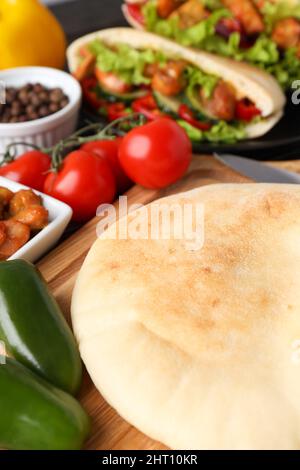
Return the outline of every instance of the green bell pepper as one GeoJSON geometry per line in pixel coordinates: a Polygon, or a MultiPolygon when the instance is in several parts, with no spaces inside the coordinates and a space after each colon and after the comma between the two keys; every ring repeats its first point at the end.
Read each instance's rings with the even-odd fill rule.
{"type": "Polygon", "coordinates": [[[90,431],[90,422],[89,418],[78,402],[71,396],[49,384],[43,379],[12,359],[6,358],[6,364],[0,366],[0,447],[15,450],[80,450],[90,431]]]}
{"type": "Polygon", "coordinates": [[[81,382],[82,372],[82,365],[77,345],[70,329],[58,305],[40,274],[33,265],[22,260],[0,262],[0,338],[5,344],[8,353],[21,363],[54,385],[74,395],[78,390],[81,382]]]}

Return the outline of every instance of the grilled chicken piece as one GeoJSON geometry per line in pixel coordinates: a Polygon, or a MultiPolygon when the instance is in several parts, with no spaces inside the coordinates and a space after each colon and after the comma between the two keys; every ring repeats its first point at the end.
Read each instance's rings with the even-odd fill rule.
{"type": "Polygon", "coordinates": [[[251,35],[255,35],[260,33],[264,31],[265,27],[262,17],[255,5],[251,0],[222,0],[222,2],[233,14],[242,24],[246,34],[251,35]]]}
{"type": "Polygon", "coordinates": [[[160,67],[159,63],[149,63],[151,64],[146,64],[143,73],[143,75],[148,78],[153,78],[154,75],[159,71],[160,67]]]}
{"type": "Polygon", "coordinates": [[[172,12],[176,10],[185,0],[158,0],[157,6],[157,10],[160,17],[163,18],[168,18],[172,12]]]}
{"type": "Polygon", "coordinates": [[[300,23],[297,19],[293,18],[284,18],[286,19],[279,20],[276,24],[274,28],[272,33],[272,37],[273,41],[277,44],[279,48],[284,49],[295,47],[300,47],[300,23]]]}
{"type": "Polygon", "coordinates": [[[183,74],[186,64],[184,61],[169,61],[163,68],[159,68],[153,76],[152,81],[152,88],[163,95],[168,96],[176,96],[181,92],[185,85],[183,74]]]}
{"type": "Polygon", "coordinates": [[[226,121],[230,121],[234,119],[235,115],[236,104],[236,100],[235,93],[232,87],[224,81],[222,79],[217,85],[214,90],[213,94],[209,99],[205,95],[203,89],[200,89],[200,99],[203,110],[208,116],[213,118],[220,119],[226,121]]]}
{"type": "Polygon", "coordinates": [[[172,13],[171,17],[179,17],[179,25],[181,29],[183,29],[191,27],[205,19],[211,14],[203,5],[200,0],[189,0],[185,2],[185,3],[172,13]]]}

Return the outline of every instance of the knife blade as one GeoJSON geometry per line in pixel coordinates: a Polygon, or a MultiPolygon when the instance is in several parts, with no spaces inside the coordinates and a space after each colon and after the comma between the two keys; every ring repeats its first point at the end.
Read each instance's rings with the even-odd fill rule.
{"type": "Polygon", "coordinates": [[[300,184],[300,175],[286,170],[268,166],[260,162],[251,159],[228,154],[214,154],[215,158],[231,168],[248,177],[256,181],[256,182],[267,183],[296,184],[300,184]]]}

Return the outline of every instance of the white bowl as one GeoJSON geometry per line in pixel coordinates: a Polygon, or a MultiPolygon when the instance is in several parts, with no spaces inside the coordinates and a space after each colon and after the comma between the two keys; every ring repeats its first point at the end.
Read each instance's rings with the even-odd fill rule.
{"type": "MultiPolygon", "coordinates": [[[[52,248],[60,238],[72,217],[72,210],[68,205],[42,193],[34,190],[34,192],[42,197],[44,207],[49,211],[49,223],[46,227],[33,237],[9,259],[11,260],[18,259],[24,259],[31,262],[35,262],[44,254],[52,248]]],[[[17,192],[22,189],[32,189],[3,177],[0,177],[0,186],[5,187],[14,192],[17,192]]]]}
{"type": "MultiPolygon", "coordinates": [[[[19,142],[25,142],[29,144],[33,144],[43,148],[51,147],[74,132],[77,125],[82,96],[81,88],[78,82],[70,75],[62,71],[56,69],[44,67],[21,67],[5,70],[0,72],[0,80],[1,86],[10,87],[8,86],[20,87],[28,83],[40,83],[45,86],[51,88],[60,87],[69,98],[69,104],[61,110],[47,117],[23,123],[0,123],[0,152],[3,153],[9,144],[19,142]]],[[[29,147],[20,145],[17,149],[18,156],[31,148],[29,147]]]]}

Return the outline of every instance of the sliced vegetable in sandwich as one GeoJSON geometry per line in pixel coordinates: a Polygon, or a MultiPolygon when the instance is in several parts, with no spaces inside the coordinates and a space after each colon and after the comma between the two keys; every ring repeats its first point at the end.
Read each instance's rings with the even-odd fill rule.
{"type": "Polygon", "coordinates": [[[112,120],[138,112],[143,114],[148,120],[154,120],[157,116],[168,115],[180,123],[194,141],[231,142],[261,136],[270,130],[282,116],[285,102],[285,96],[274,78],[262,71],[249,65],[207,53],[184,48],[176,43],[152,34],[128,28],[114,28],[91,34],[74,42],[68,49],[69,68],[82,84],[85,99],[100,114],[112,120]]]}
{"type": "Polygon", "coordinates": [[[254,64],[273,74],[284,89],[289,88],[294,80],[299,79],[300,75],[300,4],[298,0],[125,0],[123,7],[124,14],[130,24],[136,28],[147,30],[174,40],[183,45],[197,48],[254,64]]]}

